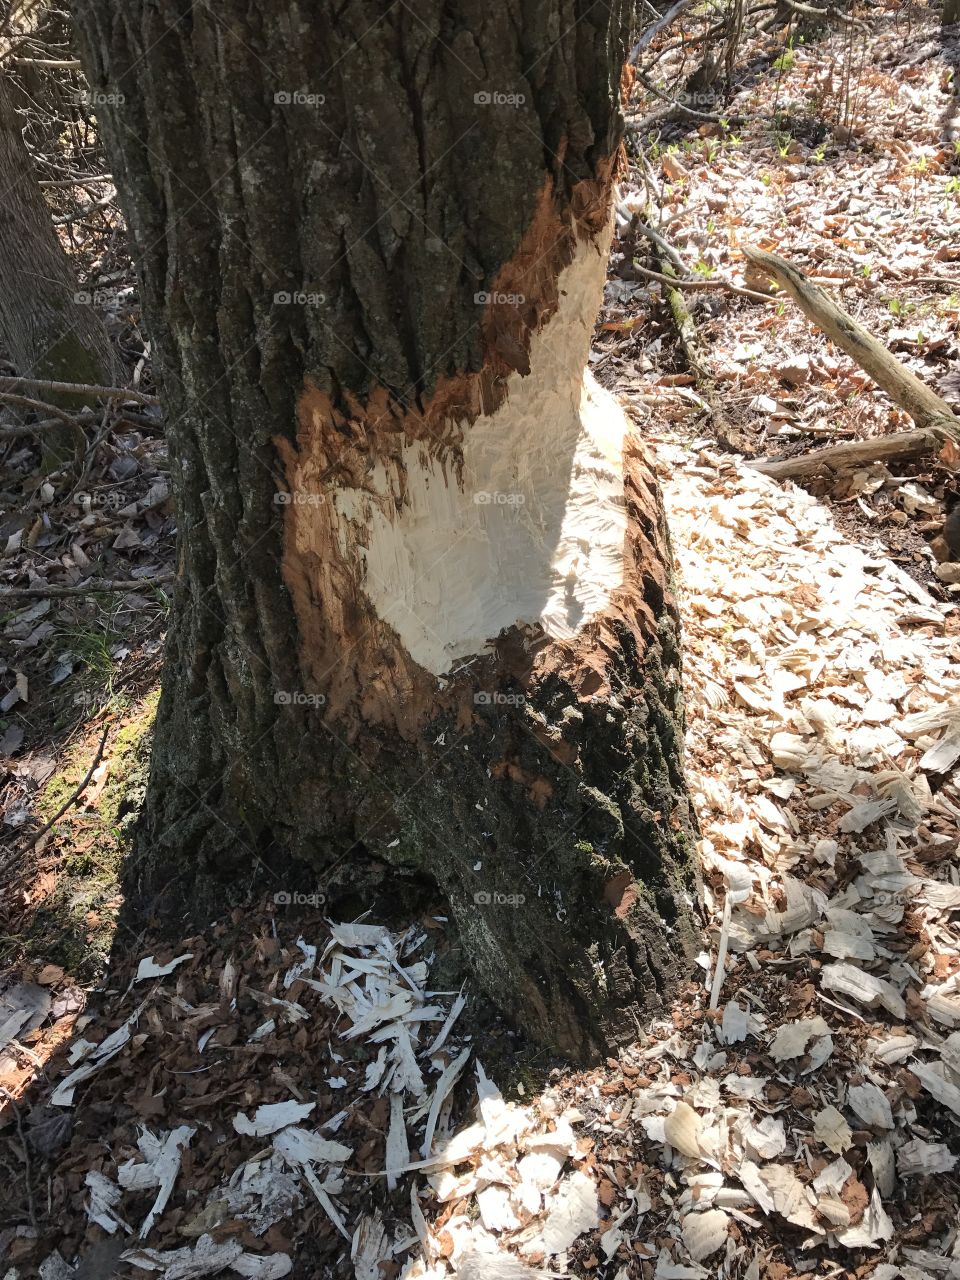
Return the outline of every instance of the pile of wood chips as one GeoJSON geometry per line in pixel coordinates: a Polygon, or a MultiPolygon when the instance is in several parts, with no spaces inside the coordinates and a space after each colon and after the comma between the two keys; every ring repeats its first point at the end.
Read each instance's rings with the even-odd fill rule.
{"type": "Polygon", "coordinates": [[[715,1275],[771,1280],[797,1275],[915,1280],[960,1276],[956,1167],[960,1145],[960,874],[957,861],[960,802],[954,768],[960,756],[960,627],[954,606],[934,601],[892,562],[846,542],[820,502],[709,452],[661,442],[686,638],[690,782],[703,833],[704,902],[712,924],[698,979],[635,1046],[596,1070],[557,1078],[543,1095],[506,1101],[475,1057],[466,994],[431,990],[430,959],[443,921],[420,922],[397,934],[374,923],[339,924],[264,907],[261,916],[240,913],[162,960],[149,956],[87,1016],[47,1100],[25,1118],[30,1131],[69,1115],[66,1144],[52,1140],[41,1230],[25,1223],[1,1237],[9,1280],[79,1276],[356,1276],[358,1280],[440,1280],[452,1274],[486,1277],[491,1255],[514,1260],[515,1273],[595,1275],[610,1280],[698,1280],[715,1275]]]}

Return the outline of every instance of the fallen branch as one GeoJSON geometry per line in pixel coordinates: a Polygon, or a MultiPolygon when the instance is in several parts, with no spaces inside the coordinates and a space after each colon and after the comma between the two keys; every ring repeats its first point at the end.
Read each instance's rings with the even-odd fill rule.
{"type": "Polygon", "coordinates": [[[674,284],[671,265],[661,259],[665,274],[662,278],[668,283],[667,298],[679,339],[683,348],[688,367],[694,378],[700,397],[709,411],[717,438],[728,448],[737,449],[736,435],[723,409],[712,375],[700,352],[695,322],[680,291],[674,284]]]}
{"type": "Polygon", "coordinates": [[[83,176],[79,175],[73,178],[39,180],[38,185],[42,187],[57,188],[88,187],[101,184],[107,181],[112,181],[112,173],[103,175],[83,176]]]}
{"type": "Polygon", "coordinates": [[[115,397],[148,405],[160,404],[159,398],[133,389],[52,381],[25,377],[0,377],[0,391],[17,392],[25,388],[30,388],[60,395],[73,395],[84,398],[92,398],[115,397]]]}
{"type": "Polygon", "coordinates": [[[71,213],[55,216],[52,220],[55,226],[71,225],[87,217],[91,214],[110,205],[116,198],[116,192],[112,190],[109,194],[85,205],[71,213]]]}
{"type": "Polygon", "coordinates": [[[776,302],[776,298],[736,285],[722,277],[711,278],[699,277],[670,277],[632,262],[629,269],[644,277],[663,283],[671,288],[690,289],[724,289],[735,294],[756,301],[767,303],[776,302]]]}
{"type": "Polygon", "coordinates": [[[653,40],[662,31],[684,12],[693,5],[694,0],[678,0],[675,4],[655,22],[645,29],[629,54],[627,61],[629,65],[635,65],[641,53],[653,40]]]}
{"type": "Polygon", "coordinates": [[[643,222],[639,218],[635,218],[632,225],[634,230],[648,239],[658,248],[662,256],[666,257],[681,272],[684,277],[688,277],[690,273],[678,250],[661,236],[659,232],[649,225],[643,222]]]}
{"type": "MultiPolygon", "coordinates": [[[[20,408],[28,409],[34,412],[53,415],[54,422],[59,425],[65,423],[71,426],[78,425],[76,416],[54,405],[7,391],[0,390],[0,402],[20,408]]],[[[38,423],[31,426],[22,428],[18,426],[8,429],[3,429],[2,434],[11,436],[16,435],[27,434],[35,430],[44,429],[50,424],[45,421],[42,426],[38,423]]]]}
{"type": "Polygon", "coordinates": [[[943,433],[933,427],[902,432],[875,439],[847,442],[800,454],[790,458],[771,460],[764,459],[748,463],[751,468],[773,479],[796,479],[813,477],[825,471],[840,471],[879,462],[897,461],[916,458],[939,449],[943,443],[943,433]]]}
{"type": "Polygon", "coordinates": [[[815,20],[827,18],[833,20],[842,25],[855,26],[869,33],[869,26],[863,21],[834,7],[826,8],[821,8],[802,3],[798,0],[782,0],[783,6],[803,17],[807,17],[815,20]]]}
{"type": "Polygon", "coordinates": [[[38,844],[80,796],[89,784],[99,764],[102,757],[110,727],[108,723],[103,731],[98,748],[88,771],[83,780],[44,827],[31,838],[34,845],[38,844]]]}
{"type": "MultiPolygon", "coordinates": [[[[13,439],[37,435],[56,428],[62,428],[65,424],[76,425],[82,428],[82,423],[76,418],[66,416],[62,418],[51,418],[28,424],[17,424],[6,426],[0,426],[0,440],[13,439]]],[[[5,403],[9,403],[4,396],[0,395],[0,399],[5,403]]]]}
{"type": "Polygon", "coordinates": [[[79,60],[69,59],[56,59],[21,57],[14,57],[9,60],[16,66],[29,66],[75,70],[79,70],[83,67],[79,60]]]}
{"type": "Polygon", "coordinates": [[[648,78],[638,74],[637,78],[646,90],[664,101],[667,106],[644,116],[628,116],[625,120],[626,125],[631,131],[644,132],[655,125],[665,123],[678,117],[687,118],[702,122],[739,126],[747,123],[746,117],[699,111],[655,86],[648,78]]]}
{"type": "Polygon", "coordinates": [[[642,267],[631,261],[631,268],[646,278],[652,278],[673,288],[724,288],[736,294],[767,303],[773,300],[770,296],[736,285],[721,276],[709,278],[693,276],[676,248],[667,241],[652,227],[635,217],[632,222],[632,229],[651,241],[659,251],[662,258],[668,259],[680,274],[676,276],[672,273],[667,276],[642,267]]]}
{"type": "Polygon", "coordinates": [[[952,290],[960,290],[960,280],[945,278],[937,276],[918,276],[914,277],[901,278],[903,283],[912,284],[920,284],[927,283],[949,288],[952,290]]]}
{"type": "Polygon", "coordinates": [[[941,441],[945,438],[960,440],[960,423],[949,405],[889,352],[883,344],[865,330],[820,289],[809,281],[800,270],[786,259],[752,246],[743,246],[743,252],[748,261],[765,271],[792,297],[806,317],[854,360],[898,406],[906,411],[920,428],[928,428],[939,433],[941,441]]]}
{"type": "Polygon", "coordinates": [[[24,1163],[24,1178],[27,1197],[28,1214],[33,1228],[37,1228],[36,1206],[33,1185],[33,1173],[29,1146],[24,1130],[21,1110],[15,1095],[4,1086],[0,1085],[0,1093],[6,1098],[10,1105],[14,1115],[18,1134],[23,1153],[24,1163]]]}
{"type": "MultiPolygon", "coordinates": [[[[91,416],[63,414],[61,416],[28,423],[22,423],[0,426],[0,440],[21,438],[41,434],[65,424],[83,429],[97,420],[91,416]]],[[[113,422],[112,427],[130,426],[157,435],[164,435],[163,422],[132,411],[120,411],[113,422]]],[[[9,393],[0,393],[0,403],[20,403],[22,407],[35,407],[36,411],[42,412],[48,410],[60,413],[54,406],[45,406],[40,402],[24,405],[25,397],[10,397],[9,393]]]]}
{"type": "Polygon", "coordinates": [[[118,427],[122,425],[132,426],[155,434],[164,435],[164,423],[161,419],[131,411],[119,410],[113,424],[118,427]]]}
{"type": "Polygon", "coordinates": [[[59,598],[140,590],[164,585],[173,581],[176,575],[171,571],[153,577],[136,580],[100,580],[90,579],[80,584],[70,586],[62,585],[5,586],[0,588],[0,600],[20,598],[59,598]]]}

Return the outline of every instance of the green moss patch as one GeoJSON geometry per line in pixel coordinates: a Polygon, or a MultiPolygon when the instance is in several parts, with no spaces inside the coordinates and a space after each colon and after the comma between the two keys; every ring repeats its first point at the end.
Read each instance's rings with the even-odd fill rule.
{"type": "MultiPolygon", "coordinates": [[[[102,969],[110,949],[121,904],[120,876],[129,825],[135,817],[146,781],[151,731],[158,697],[156,690],[140,701],[108,736],[100,767],[106,766],[106,777],[98,771],[77,803],[57,820],[40,861],[37,905],[23,941],[28,957],[59,964],[78,980],[91,981],[102,969]],[[44,893],[44,881],[55,880],[52,890],[44,893]]],[[[101,727],[88,734],[68,752],[63,767],[49,778],[37,802],[37,813],[43,822],[50,821],[88,773],[102,731],[101,727]]]]}

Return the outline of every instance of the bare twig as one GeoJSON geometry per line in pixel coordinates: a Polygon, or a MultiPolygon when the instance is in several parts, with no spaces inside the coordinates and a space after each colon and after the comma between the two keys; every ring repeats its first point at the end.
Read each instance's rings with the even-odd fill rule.
{"type": "Polygon", "coordinates": [[[641,53],[657,36],[662,31],[684,12],[693,5],[694,0],[678,0],[675,4],[655,22],[645,29],[629,54],[627,61],[629,65],[635,65],[641,53]]]}
{"type": "Polygon", "coordinates": [[[834,7],[826,8],[821,8],[802,3],[798,0],[782,0],[784,6],[801,16],[817,19],[822,18],[828,18],[837,22],[842,25],[854,26],[869,32],[869,26],[863,21],[834,7]]]}
{"type": "Polygon", "coordinates": [[[69,214],[55,216],[52,220],[55,225],[68,225],[82,220],[91,214],[112,204],[116,198],[116,192],[112,190],[109,194],[98,199],[69,214]]]}
{"type": "Polygon", "coordinates": [[[63,179],[45,179],[37,181],[39,186],[49,188],[62,188],[87,187],[101,185],[105,182],[112,182],[112,174],[85,176],[79,175],[75,177],[63,179]]]}
{"type": "Polygon", "coordinates": [[[6,586],[0,588],[0,602],[6,599],[27,598],[61,598],[149,589],[168,584],[176,579],[173,572],[166,572],[150,578],[144,578],[137,580],[101,580],[89,579],[78,585],[6,586]]]}
{"type": "Polygon", "coordinates": [[[160,404],[159,398],[133,389],[107,386],[60,382],[24,377],[0,377],[0,391],[15,392],[25,388],[31,388],[60,395],[74,395],[81,398],[91,398],[114,397],[149,405],[160,404]]]}
{"type": "Polygon", "coordinates": [[[659,232],[637,218],[632,225],[634,230],[651,241],[660,252],[662,256],[666,257],[682,274],[685,279],[690,273],[678,250],[662,237],[659,232]]]}
{"type": "Polygon", "coordinates": [[[82,65],[79,60],[67,59],[62,60],[41,58],[15,57],[10,60],[14,66],[32,66],[76,70],[80,70],[82,65]]]}
{"type": "Polygon", "coordinates": [[[768,304],[779,299],[737,285],[721,277],[712,278],[698,277],[670,277],[631,262],[629,269],[644,277],[664,284],[671,288],[690,289],[723,289],[743,297],[768,304]]]}
{"type": "MultiPolygon", "coordinates": [[[[52,414],[58,423],[66,423],[72,426],[77,423],[76,415],[70,413],[54,405],[7,391],[0,390],[0,402],[9,404],[41,413],[52,414]]],[[[4,432],[4,434],[22,434],[26,433],[18,429],[12,432],[4,432]]],[[[35,424],[29,430],[37,429],[39,424],[35,424]]],[[[0,384],[9,380],[0,378],[0,384]]]]}
{"type": "Polygon", "coordinates": [[[677,249],[666,240],[652,227],[635,217],[631,224],[633,230],[651,241],[662,257],[676,267],[679,275],[666,275],[640,266],[632,261],[629,268],[645,277],[666,284],[671,288],[722,288],[755,301],[770,302],[771,297],[735,284],[721,276],[710,278],[693,276],[677,249]]]}
{"type": "Polygon", "coordinates": [[[945,278],[937,276],[918,276],[914,277],[907,277],[902,282],[908,284],[932,284],[954,290],[960,290],[960,280],[945,278]]]}
{"type": "Polygon", "coordinates": [[[29,1217],[33,1227],[37,1228],[36,1208],[33,1188],[31,1159],[23,1127],[22,1117],[18,1103],[13,1094],[4,1086],[0,1084],[0,1091],[8,1100],[14,1113],[18,1134],[23,1151],[25,1171],[24,1176],[27,1195],[29,1217]]]}
{"type": "Polygon", "coordinates": [[[95,755],[87,773],[81,782],[46,825],[37,833],[30,837],[35,845],[52,829],[55,824],[77,800],[89,784],[101,760],[110,728],[109,723],[104,729],[95,755]]]}
{"type": "Polygon", "coordinates": [[[645,77],[638,73],[637,79],[645,89],[668,104],[668,108],[653,112],[643,117],[628,117],[625,122],[631,131],[643,132],[656,123],[663,123],[675,116],[679,116],[710,123],[725,123],[739,126],[747,123],[747,118],[740,116],[728,116],[721,113],[702,112],[688,106],[681,101],[660,89],[645,77]]]}

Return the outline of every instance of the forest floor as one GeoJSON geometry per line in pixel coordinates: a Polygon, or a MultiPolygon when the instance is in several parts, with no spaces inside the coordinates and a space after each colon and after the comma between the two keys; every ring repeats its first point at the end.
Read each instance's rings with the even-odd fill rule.
{"type": "MultiPolygon", "coordinates": [[[[0,1273],[4,1280],[216,1275],[487,1280],[476,1255],[505,1253],[537,1271],[610,1280],[826,1277],[922,1280],[960,1274],[960,611],[928,548],[957,480],[949,456],[822,477],[804,489],[763,478],[749,460],[907,427],[908,419],[783,299],[752,300],[715,286],[721,278],[765,290],[744,268],[740,245],[754,242],[793,259],[946,399],[959,402],[960,271],[960,100],[953,94],[958,42],[942,38],[931,12],[892,6],[871,10],[870,27],[790,42],[775,28],[708,121],[657,124],[620,185],[621,225],[592,363],[656,449],[675,550],[686,647],[689,777],[701,828],[708,931],[697,971],[669,1012],[618,1058],[581,1073],[533,1057],[466,992],[433,989],[448,938],[444,917],[335,924],[317,900],[258,902],[172,949],[125,937],[106,968],[120,903],[116,870],[142,778],[164,626],[163,588],[25,600],[0,620],[13,655],[0,704],[6,833],[0,949],[0,1102],[0,1273]],[[707,288],[686,295],[723,420],[706,404],[659,283],[634,277],[661,264],[631,220],[642,212],[707,288]],[[87,788],[41,839],[36,839],[94,765],[87,788]]],[[[37,484],[25,518],[5,517],[3,582],[77,584],[91,563],[104,578],[154,579],[171,565],[174,537],[161,435],[133,428],[111,432],[69,503],[37,484]]],[[[36,459],[27,440],[4,459],[7,471],[29,475],[36,459]]],[[[685,53],[669,31],[654,49],[662,68],[685,53]]],[[[643,121],[662,103],[634,95],[630,116],[643,121]]]]}

